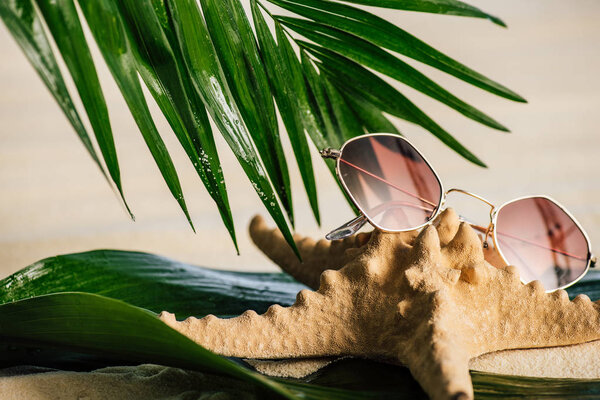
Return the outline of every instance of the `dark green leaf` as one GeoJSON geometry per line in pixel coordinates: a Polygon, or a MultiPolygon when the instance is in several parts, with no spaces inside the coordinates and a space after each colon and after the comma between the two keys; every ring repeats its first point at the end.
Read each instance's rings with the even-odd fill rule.
{"type": "Polygon", "coordinates": [[[377,45],[407,56],[445,72],[487,91],[514,101],[525,102],[526,100],[513,91],[473,70],[435,49],[392,23],[369,12],[347,5],[325,0],[268,0],[271,2],[300,15],[331,27],[350,33],[377,45]]]}
{"type": "Polygon", "coordinates": [[[193,229],[193,225],[186,205],[177,173],[166,147],[155,126],[145,100],[137,73],[135,61],[117,9],[113,2],[109,0],[99,0],[95,1],[80,1],[80,5],[90,28],[103,55],[127,103],[149,149],[160,171],[172,194],[179,204],[193,229]]]}
{"type": "Polygon", "coordinates": [[[267,76],[261,61],[253,31],[239,0],[202,0],[201,2],[209,31],[229,86],[271,180],[293,226],[293,214],[289,176],[284,154],[279,136],[277,118],[267,76]]]}
{"type": "Polygon", "coordinates": [[[129,213],[133,217],[125,200],[122,187],[119,166],[107,109],[94,64],[80,23],[75,5],[72,0],[34,0],[44,17],[46,23],[69,70],[84,106],[109,173],[119,192],[129,213]]]}
{"type": "Polygon", "coordinates": [[[397,129],[377,107],[361,98],[346,95],[345,98],[350,107],[361,121],[366,130],[370,133],[393,133],[398,135],[402,134],[397,129]]]}
{"type": "Polygon", "coordinates": [[[169,0],[169,7],[177,38],[194,86],[202,98],[214,121],[237,158],[253,185],[260,198],[288,242],[298,256],[299,254],[275,194],[257,154],[253,143],[228,87],[217,57],[207,29],[197,4],[192,0],[169,0]]]}
{"type": "Polygon", "coordinates": [[[485,164],[474,155],[417,107],[412,102],[386,82],[360,65],[338,54],[307,42],[299,42],[322,61],[318,66],[324,73],[331,77],[331,81],[338,85],[339,89],[351,96],[362,98],[373,104],[382,111],[422,126],[436,136],[444,143],[466,159],[485,168],[485,164]]]}
{"type": "Polygon", "coordinates": [[[281,385],[259,374],[248,370],[203,348],[163,323],[151,312],[132,306],[120,301],[88,293],[61,293],[37,297],[0,305],[0,336],[5,341],[15,340],[33,345],[60,347],[69,350],[84,351],[96,355],[125,357],[130,360],[140,362],[159,362],[163,364],[226,375],[244,380],[291,399],[298,398],[281,385]]]}
{"type": "Polygon", "coordinates": [[[314,22],[288,17],[276,17],[281,22],[305,37],[360,64],[373,69],[399,81],[449,106],[471,119],[493,128],[504,131],[509,131],[506,127],[472,106],[459,99],[417,70],[411,66],[382,49],[358,37],[314,22]]]}
{"type": "Polygon", "coordinates": [[[285,306],[293,304],[296,294],[306,286],[297,283],[289,276],[279,273],[251,273],[219,271],[186,264],[164,257],[146,253],[111,250],[99,250],[88,252],[52,257],[40,261],[0,281],[0,304],[57,292],[84,292],[97,294],[120,300],[158,313],[165,310],[176,313],[180,319],[191,315],[202,316],[213,313],[222,316],[238,315],[248,309],[265,312],[269,306],[276,303],[285,306]]]}
{"type": "Polygon", "coordinates": [[[5,0],[0,3],[0,17],[6,25],[9,31],[13,36],[34,68],[61,108],[63,112],[75,130],[86,149],[105,177],[108,179],[98,157],[88,134],[71,99],[38,14],[35,9],[32,0],[5,0]]]}
{"type": "Polygon", "coordinates": [[[361,122],[349,107],[346,101],[332,84],[329,79],[324,79],[324,85],[326,93],[332,108],[343,138],[346,141],[354,137],[362,135],[365,133],[361,122]]]}
{"type": "Polygon", "coordinates": [[[454,0],[345,0],[352,3],[371,6],[413,11],[442,14],[462,16],[488,19],[494,23],[503,27],[507,26],[502,20],[475,7],[460,1],[454,0]]]}
{"type": "Polygon", "coordinates": [[[316,186],[309,147],[305,131],[318,130],[318,126],[311,112],[305,90],[304,80],[300,66],[292,47],[279,25],[275,27],[277,43],[275,41],[255,1],[251,2],[254,22],[263,59],[271,84],[271,88],[277,102],[278,108],[288,133],[313,213],[318,223],[320,224],[320,217],[316,190],[316,186]]]}
{"type": "MultiPolygon", "coordinates": [[[[149,2],[121,1],[117,3],[135,55],[138,70],[196,170],[207,190],[217,205],[223,221],[237,249],[237,244],[233,222],[226,189],[217,151],[205,107],[193,88],[185,66],[178,49],[172,49],[167,37],[172,35],[167,21],[159,19],[159,2],[156,8],[149,2]]],[[[166,13],[163,6],[161,15],[166,13]]]]}
{"type": "MultiPolygon", "coordinates": [[[[325,79],[318,74],[305,50],[301,49],[301,63],[305,79],[308,102],[316,121],[320,127],[319,129],[310,131],[312,139],[319,149],[330,148],[340,149],[345,140],[344,132],[338,123],[332,103],[328,96],[325,86],[325,79]]],[[[337,177],[335,160],[329,159],[324,160],[347,202],[357,216],[360,212],[343,187],[340,180],[337,177]]],[[[357,129],[354,134],[359,134],[357,129]]]]}

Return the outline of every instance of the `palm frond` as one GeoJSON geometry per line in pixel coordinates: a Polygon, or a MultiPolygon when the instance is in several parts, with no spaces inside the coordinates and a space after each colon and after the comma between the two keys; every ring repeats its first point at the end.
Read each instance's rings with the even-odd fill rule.
{"type": "MultiPolygon", "coordinates": [[[[377,71],[445,104],[473,120],[497,130],[508,131],[504,125],[441,87],[427,76],[390,52],[395,52],[428,65],[493,94],[518,102],[526,101],[515,92],[456,61],[388,21],[349,3],[401,10],[484,18],[504,27],[503,21],[477,8],[455,0],[249,0],[251,15],[245,13],[241,0],[160,0],[142,1],[7,0],[0,3],[0,16],[58,103],[91,156],[125,201],[109,115],[82,27],[84,18],[168,187],[193,229],[176,169],[153,120],[144,97],[141,79],[158,105],[215,203],[237,249],[233,219],[210,119],[227,142],[272,218],[294,249],[291,233],[294,221],[288,163],[283,154],[276,109],[283,120],[316,222],[321,221],[309,141],[320,147],[339,147],[345,140],[367,132],[398,132],[386,113],[425,128],[466,159],[480,166],[486,165],[404,95],[370,70],[377,71]],[[65,84],[63,72],[73,79],[103,159],[99,158],[65,84]],[[67,68],[61,72],[50,42],[51,36],[67,68]],[[295,15],[277,15],[280,8],[295,15]]],[[[333,173],[332,161],[326,161],[333,173]]]]}

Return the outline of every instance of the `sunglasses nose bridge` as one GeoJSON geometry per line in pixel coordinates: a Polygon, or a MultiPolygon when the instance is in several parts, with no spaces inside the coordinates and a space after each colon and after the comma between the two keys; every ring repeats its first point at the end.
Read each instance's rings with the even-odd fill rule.
{"type": "Polygon", "coordinates": [[[444,200],[448,194],[456,192],[456,193],[460,193],[471,197],[481,201],[486,204],[490,207],[490,222],[488,226],[485,230],[485,234],[483,244],[484,248],[488,248],[488,238],[492,232],[494,228],[494,218],[496,211],[495,205],[488,200],[481,196],[471,192],[461,189],[455,188],[451,188],[444,193],[444,200]]]}

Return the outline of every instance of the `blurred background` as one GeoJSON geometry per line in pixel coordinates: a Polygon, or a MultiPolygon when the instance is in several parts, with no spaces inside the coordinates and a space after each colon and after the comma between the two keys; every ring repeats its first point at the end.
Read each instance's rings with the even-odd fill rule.
{"type": "MultiPolygon", "coordinates": [[[[412,100],[489,165],[486,170],[464,161],[423,129],[395,119],[398,127],[433,164],[446,187],[460,187],[480,194],[499,205],[515,197],[530,194],[549,194],[569,209],[587,230],[593,245],[600,246],[600,185],[598,180],[600,139],[600,23],[600,3],[596,0],[502,0],[477,0],[470,3],[498,16],[509,25],[506,30],[484,20],[384,10],[375,11],[445,53],[524,96],[529,104],[514,103],[487,93],[425,66],[419,68],[447,89],[512,129],[507,135],[470,121],[451,109],[395,82],[412,100]]],[[[255,249],[246,234],[248,221],[255,213],[268,214],[223,140],[216,134],[242,255],[238,256],[214,205],[160,112],[154,112],[158,126],[174,159],[197,233],[193,233],[162,179],[123,100],[98,52],[94,53],[111,117],[126,196],[138,221],[132,222],[84,149],[67,120],[6,29],[0,24],[0,245],[0,278],[40,259],[58,254],[105,248],[147,251],[202,266],[244,270],[276,270],[275,266],[255,249]]],[[[314,220],[286,137],[284,143],[290,166],[298,232],[319,238],[353,216],[333,179],[315,150],[314,161],[323,226],[319,228],[314,220]]],[[[487,214],[485,205],[454,199],[449,200],[462,214],[487,214]]],[[[158,109],[149,99],[153,112],[158,109]]]]}

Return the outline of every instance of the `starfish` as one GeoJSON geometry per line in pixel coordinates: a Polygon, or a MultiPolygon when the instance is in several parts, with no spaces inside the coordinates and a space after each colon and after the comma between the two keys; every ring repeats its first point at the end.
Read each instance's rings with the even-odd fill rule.
{"type": "Polygon", "coordinates": [[[385,233],[377,230],[338,241],[315,241],[309,238],[295,237],[303,262],[297,260],[278,231],[269,229],[261,217],[255,217],[250,226],[251,237],[262,251],[291,275],[313,289],[300,291],[291,307],[273,305],[262,316],[250,310],[235,318],[221,319],[211,315],[198,319],[192,317],[180,322],[170,313],[164,312],[159,316],[164,322],[206,348],[222,355],[258,359],[306,358],[344,356],[368,358],[404,364],[432,399],[473,399],[473,391],[469,370],[469,360],[480,355],[506,349],[538,348],[576,344],[600,339],[600,305],[581,294],[571,302],[563,289],[547,294],[539,281],[523,284],[515,267],[496,268],[485,260],[481,239],[472,227],[459,219],[453,209],[446,209],[436,221],[419,232],[385,233]]]}

